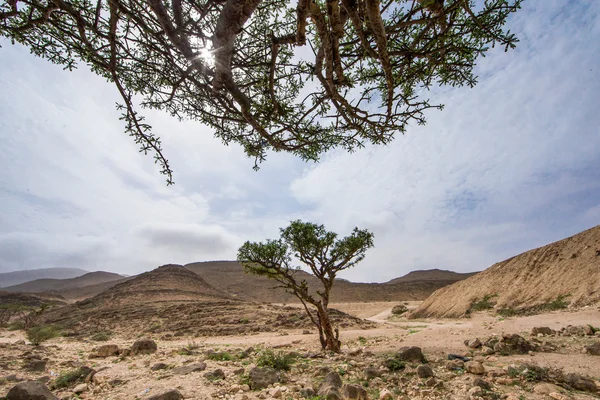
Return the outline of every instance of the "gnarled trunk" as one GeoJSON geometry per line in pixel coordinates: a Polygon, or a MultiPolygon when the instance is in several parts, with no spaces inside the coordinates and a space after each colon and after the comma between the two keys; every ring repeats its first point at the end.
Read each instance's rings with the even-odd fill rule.
{"type": "Polygon", "coordinates": [[[327,309],[320,304],[317,304],[317,311],[319,323],[319,331],[322,346],[323,350],[333,351],[334,352],[339,353],[341,349],[341,343],[339,339],[339,333],[336,328],[336,330],[334,330],[329,317],[327,309]]]}

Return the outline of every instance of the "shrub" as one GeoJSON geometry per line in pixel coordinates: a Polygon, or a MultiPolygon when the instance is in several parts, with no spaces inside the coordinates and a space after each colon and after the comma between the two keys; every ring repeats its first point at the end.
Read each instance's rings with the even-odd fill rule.
{"type": "Polygon", "coordinates": [[[385,365],[389,370],[393,372],[397,371],[404,370],[406,366],[405,362],[402,361],[394,357],[395,358],[390,358],[385,361],[385,365]]]}
{"type": "Polygon", "coordinates": [[[50,385],[51,389],[60,389],[72,386],[73,385],[78,382],[83,381],[89,373],[93,371],[87,367],[84,367],[61,373],[50,385]]]}
{"type": "Polygon", "coordinates": [[[393,315],[397,315],[399,316],[407,312],[408,311],[408,307],[405,307],[407,306],[400,304],[402,305],[397,305],[392,308],[391,312],[393,315]]]}
{"type": "Polygon", "coordinates": [[[257,366],[262,367],[269,367],[273,368],[277,370],[286,371],[291,371],[291,365],[294,360],[294,356],[290,354],[286,354],[280,352],[276,354],[270,350],[266,350],[260,354],[257,360],[257,366]]]}
{"type": "Polygon", "coordinates": [[[234,358],[230,353],[226,352],[211,352],[207,354],[207,358],[214,361],[230,361],[234,359],[234,358]]]}
{"type": "Polygon", "coordinates": [[[469,310],[473,312],[482,311],[493,309],[496,304],[496,302],[492,300],[498,296],[499,295],[495,294],[493,295],[485,295],[481,300],[475,299],[473,301],[470,306],[469,310]]]}
{"type": "Polygon", "coordinates": [[[26,331],[26,336],[29,341],[35,346],[37,346],[46,341],[55,337],[59,336],[60,332],[56,327],[50,325],[46,326],[42,326],[36,327],[31,328],[26,331]]]}
{"type": "Polygon", "coordinates": [[[108,341],[113,333],[106,331],[100,331],[102,332],[98,332],[92,335],[90,338],[93,341],[108,341]]]}

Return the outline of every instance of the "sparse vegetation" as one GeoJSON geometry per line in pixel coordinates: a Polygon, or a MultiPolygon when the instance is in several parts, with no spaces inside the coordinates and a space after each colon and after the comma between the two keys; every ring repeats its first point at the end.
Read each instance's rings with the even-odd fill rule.
{"type": "Polygon", "coordinates": [[[474,299],[471,304],[469,308],[470,312],[486,311],[487,310],[493,309],[496,304],[494,300],[499,295],[495,294],[490,295],[486,295],[481,299],[474,299]]]}
{"type": "Polygon", "coordinates": [[[235,357],[228,352],[210,352],[206,355],[208,359],[215,361],[230,361],[234,359],[235,357]]]}
{"type": "Polygon", "coordinates": [[[57,327],[50,325],[42,326],[30,328],[26,331],[26,337],[35,347],[46,341],[56,337],[60,335],[60,331],[57,327]]]}
{"type": "Polygon", "coordinates": [[[569,303],[566,299],[571,295],[559,295],[557,298],[549,302],[529,307],[518,308],[506,307],[501,308],[496,311],[499,316],[506,317],[510,317],[532,315],[550,311],[556,311],[568,308],[569,303]]]}
{"type": "Polygon", "coordinates": [[[391,357],[386,360],[385,365],[390,371],[394,372],[404,370],[406,367],[406,363],[400,360],[395,357],[391,357]]]}
{"type": "Polygon", "coordinates": [[[277,370],[286,371],[290,371],[292,363],[295,361],[295,356],[281,352],[276,353],[271,350],[266,350],[261,353],[257,359],[256,364],[261,367],[269,367],[273,368],[277,370]]]}
{"type": "Polygon", "coordinates": [[[402,304],[398,305],[397,305],[392,308],[391,312],[393,315],[400,316],[407,312],[409,308],[402,304]]]}
{"type": "Polygon", "coordinates": [[[90,340],[95,341],[108,341],[112,335],[112,333],[108,331],[101,331],[94,333],[91,337],[90,335],[90,340]]]}
{"type": "Polygon", "coordinates": [[[83,367],[73,370],[64,372],[59,375],[49,386],[53,389],[61,389],[73,386],[75,384],[84,380],[91,371],[89,368],[83,367]]]}

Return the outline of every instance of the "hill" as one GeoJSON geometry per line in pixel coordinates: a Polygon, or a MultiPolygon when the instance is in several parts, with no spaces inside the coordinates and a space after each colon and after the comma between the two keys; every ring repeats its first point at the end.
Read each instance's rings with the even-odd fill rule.
{"type": "Polygon", "coordinates": [[[88,271],[75,268],[46,268],[44,269],[33,269],[20,271],[16,271],[4,273],[0,273],[0,288],[8,287],[35,280],[42,279],[63,279],[74,278],[88,273],[88,271]]]}
{"type": "Polygon", "coordinates": [[[573,236],[539,248],[534,249],[494,265],[476,275],[447,287],[438,290],[410,315],[414,317],[462,317],[468,314],[472,304],[485,298],[497,309],[508,309],[524,312],[536,308],[546,308],[553,304],[558,306],[560,302],[566,302],[573,306],[580,306],[600,304],[600,225],[573,236]]]}
{"type": "Polygon", "coordinates": [[[466,279],[476,274],[478,272],[468,273],[459,273],[447,270],[433,269],[429,270],[422,270],[412,271],[406,275],[386,282],[388,284],[393,284],[405,282],[424,281],[458,281],[466,279]]]}
{"type": "Polygon", "coordinates": [[[50,291],[59,293],[66,290],[80,288],[92,285],[96,285],[123,279],[123,276],[113,273],[101,271],[91,272],[74,278],[64,279],[39,279],[3,288],[1,290],[8,292],[37,293],[50,291]]]}
{"type": "MultiPolygon", "coordinates": [[[[398,278],[387,283],[356,283],[341,279],[337,280],[333,288],[331,298],[331,302],[381,301],[423,300],[436,290],[472,275],[470,274],[461,274],[445,271],[440,274],[435,270],[431,273],[427,271],[420,271],[416,274],[411,273],[404,277],[398,278]]],[[[240,264],[234,261],[215,261],[211,262],[198,262],[185,265],[187,269],[196,273],[212,286],[231,297],[244,300],[277,303],[289,303],[299,301],[291,294],[287,293],[281,288],[274,289],[277,283],[264,277],[246,274],[240,264]]],[[[298,271],[298,278],[306,280],[310,288],[317,289],[321,283],[313,276],[303,271],[298,271]]]]}

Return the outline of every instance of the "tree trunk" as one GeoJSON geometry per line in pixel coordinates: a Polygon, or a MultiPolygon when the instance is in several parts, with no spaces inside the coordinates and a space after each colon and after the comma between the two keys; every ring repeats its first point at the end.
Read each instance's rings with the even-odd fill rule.
{"type": "Polygon", "coordinates": [[[335,334],[326,307],[325,309],[320,303],[317,307],[318,316],[322,331],[325,337],[325,346],[322,348],[325,350],[331,351],[339,353],[341,349],[341,343],[338,338],[337,329],[335,334]]]}

